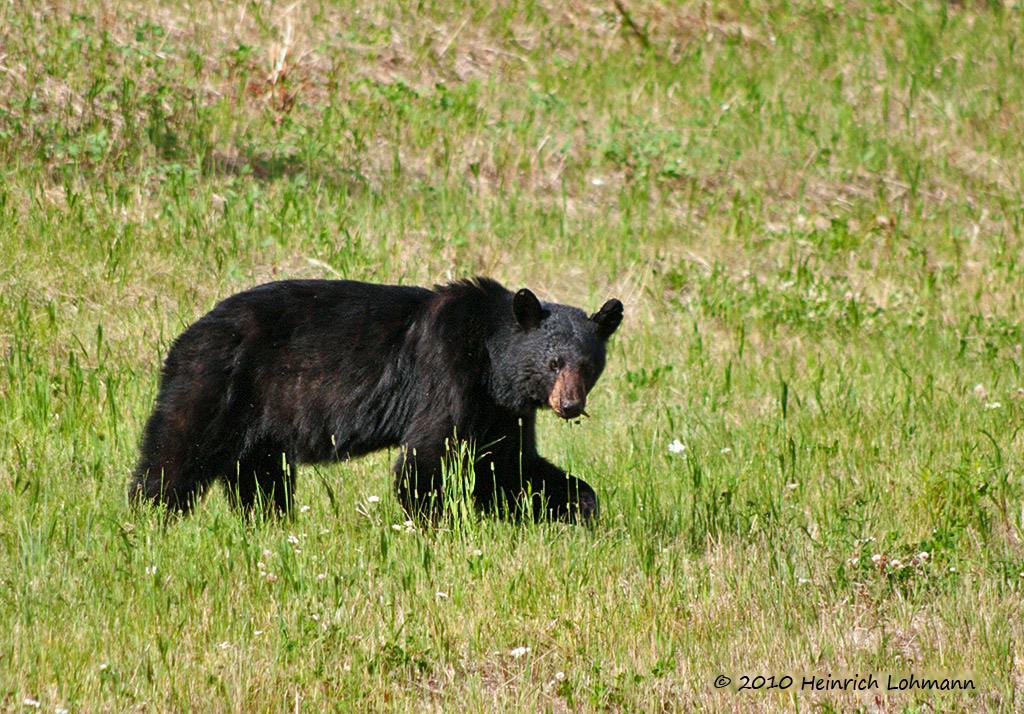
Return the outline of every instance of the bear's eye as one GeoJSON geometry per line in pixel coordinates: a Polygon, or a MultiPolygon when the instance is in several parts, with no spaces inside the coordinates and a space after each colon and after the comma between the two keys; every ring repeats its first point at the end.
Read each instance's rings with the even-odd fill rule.
{"type": "Polygon", "coordinates": [[[564,361],[561,357],[557,357],[551,359],[549,363],[549,367],[552,372],[557,372],[561,370],[564,365],[564,361]]]}

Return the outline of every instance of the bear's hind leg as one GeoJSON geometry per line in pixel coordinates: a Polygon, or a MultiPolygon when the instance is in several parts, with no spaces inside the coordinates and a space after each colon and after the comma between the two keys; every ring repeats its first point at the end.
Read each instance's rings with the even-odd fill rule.
{"type": "Polygon", "coordinates": [[[129,502],[136,504],[147,502],[165,505],[171,511],[187,514],[199,499],[211,479],[189,448],[190,437],[161,411],[157,409],[147,425],[140,458],[135,470],[133,480],[129,488],[129,502]]]}
{"type": "Polygon", "coordinates": [[[224,479],[227,493],[233,504],[247,513],[252,513],[259,507],[266,512],[276,511],[280,516],[290,512],[293,500],[295,484],[295,466],[292,460],[288,459],[283,450],[270,447],[263,446],[244,457],[236,463],[232,473],[227,474],[224,479]]]}
{"type": "Polygon", "coordinates": [[[164,460],[162,465],[146,462],[140,463],[129,491],[129,501],[136,504],[147,502],[165,505],[170,512],[188,513],[200,498],[205,486],[204,482],[193,477],[182,475],[182,469],[177,467],[170,461],[164,460]]]}

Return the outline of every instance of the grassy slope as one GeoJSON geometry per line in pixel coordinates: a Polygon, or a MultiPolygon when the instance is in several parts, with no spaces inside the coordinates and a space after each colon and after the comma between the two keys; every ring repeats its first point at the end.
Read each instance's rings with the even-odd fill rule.
{"type": "Polygon", "coordinates": [[[1021,342],[1024,92],[1020,13],[996,7],[913,3],[773,4],[627,3],[643,41],[607,3],[406,4],[84,2],[43,10],[25,2],[3,5],[0,41],[0,631],[0,708],[57,711],[427,711],[771,711],[822,706],[825,711],[1014,711],[1024,695],[1021,469],[1021,342]],[[590,480],[603,496],[604,522],[594,532],[555,525],[525,528],[471,517],[432,532],[409,531],[388,489],[388,454],[337,467],[303,468],[296,520],[246,525],[213,493],[193,517],[164,530],[157,519],[127,511],[124,489],[168,341],[223,295],[272,277],[333,276],[423,284],[479,272],[591,309],[613,294],[627,302],[627,319],[581,429],[541,419],[545,453],[590,480]],[[779,675],[886,672],[975,677],[971,695],[714,690],[719,673],[779,675]]]}

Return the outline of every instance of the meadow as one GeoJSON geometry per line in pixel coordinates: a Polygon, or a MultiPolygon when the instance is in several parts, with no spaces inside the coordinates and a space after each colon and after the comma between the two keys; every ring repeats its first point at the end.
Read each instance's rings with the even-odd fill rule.
{"type": "Polygon", "coordinates": [[[1012,712],[1024,709],[1024,517],[1022,472],[1024,235],[1024,18],[1018,3],[856,0],[848,2],[506,0],[500,2],[15,0],[0,7],[0,710],[14,712],[1012,712]],[[592,483],[603,502],[597,526],[523,525],[475,515],[469,503],[435,526],[407,522],[390,488],[393,451],[342,464],[300,468],[294,518],[242,519],[215,490],[184,520],[129,508],[125,494],[164,355],[174,337],[226,295],[275,278],[317,277],[428,285],[479,274],[593,311],[611,296],[623,300],[626,315],[580,425],[540,415],[541,453],[592,483]],[[908,677],[972,685],[965,690],[888,689],[908,677]],[[872,676],[878,686],[827,685],[872,676]]]}

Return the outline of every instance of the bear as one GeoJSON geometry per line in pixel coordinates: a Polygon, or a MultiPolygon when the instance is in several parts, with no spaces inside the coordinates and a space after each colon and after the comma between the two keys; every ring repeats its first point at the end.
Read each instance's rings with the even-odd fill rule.
{"type": "Polygon", "coordinates": [[[540,301],[528,288],[513,293],[492,279],[477,277],[429,289],[338,280],[285,280],[264,284],[226,298],[177,337],[165,359],[155,406],[145,427],[128,498],[134,503],[150,502],[166,506],[169,512],[188,513],[212,482],[222,481],[233,504],[248,513],[261,508],[287,515],[295,495],[296,465],[344,460],[389,447],[401,447],[393,472],[400,503],[409,514],[436,513],[442,495],[444,469],[473,455],[473,501],[483,511],[590,522],[598,516],[598,500],[593,488],[538,455],[535,431],[536,411],[548,407],[566,421],[585,415],[586,398],[606,365],[606,344],[623,319],[623,303],[613,298],[590,316],[577,307],[540,301]]]}

